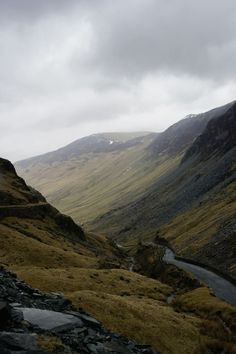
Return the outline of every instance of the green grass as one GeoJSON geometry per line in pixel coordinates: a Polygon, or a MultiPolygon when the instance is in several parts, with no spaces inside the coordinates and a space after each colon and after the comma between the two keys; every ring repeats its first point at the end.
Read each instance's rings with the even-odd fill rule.
{"type": "MultiPolygon", "coordinates": [[[[178,215],[167,224],[162,226],[159,231],[159,235],[167,239],[175,249],[178,254],[188,257],[194,256],[198,252],[202,250],[212,242],[212,250],[214,253],[214,243],[213,238],[221,229],[222,225],[226,225],[231,220],[235,219],[236,215],[236,182],[229,185],[216,195],[208,199],[198,207],[193,208],[188,211],[178,215]]],[[[230,268],[226,270],[232,276],[236,277],[236,259],[235,254],[236,250],[233,241],[235,235],[231,234],[231,242],[226,242],[221,245],[222,257],[222,270],[226,260],[232,260],[230,264],[230,268]],[[227,258],[225,261],[225,256],[227,253],[227,258]]],[[[210,260],[214,267],[214,257],[210,260]]],[[[216,263],[216,267],[221,265],[216,263]]],[[[219,256],[221,255],[218,250],[219,256]]]]}
{"type": "Polygon", "coordinates": [[[28,167],[27,170],[23,170],[18,167],[18,172],[26,179],[27,183],[40,190],[54,206],[63,212],[72,216],[77,222],[84,223],[89,223],[101,215],[111,210],[114,206],[117,207],[124,205],[134,200],[140,195],[146,191],[148,187],[158,179],[162,175],[178,163],[179,159],[161,157],[156,161],[147,158],[146,149],[151,139],[147,137],[143,144],[123,150],[105,153],[89,154],[78,157],[62,163],[44,164],[33,165],[28,167]]]}

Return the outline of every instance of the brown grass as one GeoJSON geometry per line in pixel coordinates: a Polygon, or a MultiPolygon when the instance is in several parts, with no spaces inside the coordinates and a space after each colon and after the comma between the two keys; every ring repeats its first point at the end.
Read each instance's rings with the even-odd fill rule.
{"type": "Polygon", "coordinates": [[[70,354],[71,352],[66,349],[61,341],[58,337],[51,336],[47,336],[41,335],[42,336],[37,336],[37,341],[38,345],[41,349],[51,353],[61,354],[65,353],[70,354]]]}
{"type": "Polygon", "coordinates": [[[80,291],[67,295],[73,302],[73,303],[84,308],[96,317],[108,328],[114,331],[119,332],[141,343],[151,344],[156,350],[162,352],[163,354],[192,353],[193,349],[197,346],[199,341],[198,320],[190,316],[187,316],[174,312],[173,309],[156,300],[148,298],[139,298],[136,296],[118,296],[100,292],[86,291],[80,291]]]}

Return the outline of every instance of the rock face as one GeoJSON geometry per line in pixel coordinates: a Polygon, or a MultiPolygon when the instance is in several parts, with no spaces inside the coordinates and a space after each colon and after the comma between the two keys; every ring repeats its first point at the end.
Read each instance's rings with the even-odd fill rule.
{"type": "Polygon", "coordinates": [[[112,333],[104,329],[98,321],[81,310],[77,311],[72,307],[71,303],[59,294],[44,294],[39,291],[28,286],[23,282],[17,279],[15,275],[7,271],[3,268],[0,268],[0,342],[1,354],[37,354],[50,353],[40,348],[40,338],[45,337],[49,341],[55,338],[60,344],[59,353],[78,353],[82,354],[89,353],[111,353],[130,354],[134,353],[139,354],[143,353],[150,354],[154,354],[150,347],[132,342],[118,334],[112,333]]]}
{"type": "Polygon", "coordinates": [[[183,152],[190,147],[194,140],[196,138],[203,132],[209,121],[217,119],[227,112],[231,108],[234,103],[233,102],[228,104],[214,109],[207,112],[194,115],[190,115],[170,127],[162,133],[152,142],[148,148],[154,157],[160,154],[166,153],[171,155],[183,152]]]}
{"type": "Polygon", "coordinates": [[[26,185],[25,181],[18,176],[13,165],[7,160],[0,158],[0,222],[3,218],[10,217],[15,217],[23,219],[28,218],[39,220],[43,220],[47,217],[51,218],[51,219],[62,233],[72,241],[85,240],[85,235],[81,227],[73,221],[70,217],[60,213],[56,208],[52,207],[40,193],[34,189],[26,185]]]}
{"type": "Polygon", "coordinates": [[[45,198],[38,192],[32,188],[26,185],[25,181],[17,175],[14,167],[11,162],[5,159],[0,158],[0,195],[1,199],[0,205],[15,205],[31,203],[40,203],[46,202],[45,198]]]}
{"type": "Polygon", "coordinates": [[[235,146],[236,146],[236,101],[226,112],[219,117],[213,119],[207,124],[206,128],[203,132],[196,140],[191,147],[186,153],[183,159],[183,163],[184,162],[195,155],[199,155],[200,159],[206,159],[210,157],[214,154],[224,154],[235,146]]]}

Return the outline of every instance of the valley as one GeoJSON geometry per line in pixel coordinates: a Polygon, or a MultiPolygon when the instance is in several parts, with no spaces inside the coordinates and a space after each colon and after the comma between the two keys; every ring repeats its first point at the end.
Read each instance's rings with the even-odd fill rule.
{"type": "MultiPolygon", "coordinates": [[[[235,228],[236,184],[236,102],[197,115],[187,117],[161,133],[140,132],[136,133],[112,133],[96,134],[80,139],[69,145],[54,152],[15,163],[15,168],[8,160],[0,159],[1,182],[0,187],[0,238],[1,242],[0,263],[42,294],[37,296],[47,299],[48,294],[62,294],[77,312],[77,316],[82,316],[81,309],[100,322],[107,330],[112,331],[111,340],[119,333],[129,339],[143,345],[150,345],[149,353],[176,354],[202,354],[223,353],[234,354],[236,350],[236,310],[235,306],[236,248],[235,228]],[[218,289],[230,287],[226,279],[232,279],[231,289],[224,296],[218,289]],[[216,273],[208,272],[208,267],[216,273]]],[[[128,346],[126,338],[120,341],[121,353],[145,353],[140,346],[128,346]]],[[[50,338],[44,341],[44,350],[57,354],[55,346],[50,349],[50,338]]],[[[83,336],[85,353],[100,353],[89,349],[83,336]]],[[[56,335],[62,342],[63,346],[68,345],[68,340],[56,335]]],[[[50,306],[46,309],[55,311],[57,306],[50,306]]],[[[22,299],[22,308],[28,305],[22,299]]],[[[29,293],[35,291],[24,288],[29,293]]],[[[97,333],[105,333],[100,328],[97,333]]],[[[73,333],[67,332],[70,339],[73,333]]]]}
{"type": "Polygon", "coordinates": [[[15,163],[18,171],[28,183],[41,191],[53,205],[71,216],[89,230],[112,238],[132,249],[139,240],[148,241],[153,240],[158,236],[166,239],[178,255],[206,264],[234,278],[236,277],[236,240],[235,236],[236,178],[235,127],[236,105],[235,101],[224,106],[216,108],[211,111],[188,117],[178,122],[162,133],[141,135],[131,139],[120,134],[116,145],[112,145],[112,151],[109,143],[115,136],[98,134],[82,139],[54,152],[15,163]],[[81,144],[85,147],[81,154],[81,144]],[[96,145],[99,149],[94,153],[96,145]]]}

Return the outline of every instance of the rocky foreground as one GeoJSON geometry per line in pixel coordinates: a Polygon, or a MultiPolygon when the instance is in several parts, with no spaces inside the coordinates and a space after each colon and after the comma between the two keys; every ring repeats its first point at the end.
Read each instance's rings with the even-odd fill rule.
{"type": "Polygon", "coordinates": [[[0,354],[26,354],[65,353],[102,353],[116,353],[129,354],[133,353],[154,354],[149,346],[141,345],[130,341],[121,335],[112,333],[104,329],[98,321],[86,313],[82,310],[76,311],[68,300],[64,298],[62,294],[45,294],[37,290],[30,287],[23,282],[17,279],[16,275],[0,266],[0,354]]]}

